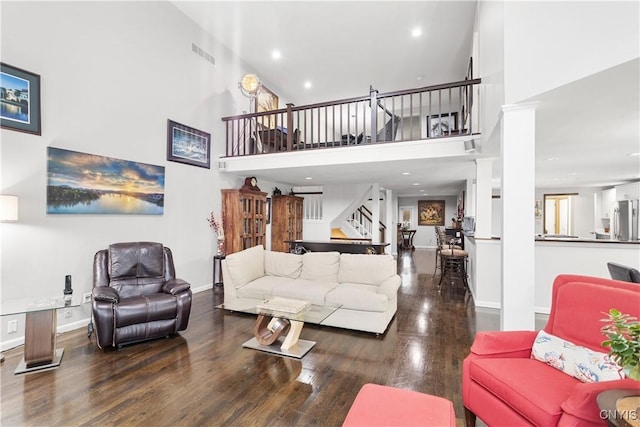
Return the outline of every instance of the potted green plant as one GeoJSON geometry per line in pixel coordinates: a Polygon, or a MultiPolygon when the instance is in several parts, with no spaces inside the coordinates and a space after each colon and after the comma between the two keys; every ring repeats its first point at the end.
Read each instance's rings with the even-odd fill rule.
{"type": "Polygon", "coordinates": [[[637,318],[621,312],[613,307],[609,312],[607,318],[601,320],[608,324],[600,328],[607,339],[602,342],[602,346],[609,349],[609,353],[612,358],[624,371],[627,377],[640,381],[640,323],[637,318]]]}

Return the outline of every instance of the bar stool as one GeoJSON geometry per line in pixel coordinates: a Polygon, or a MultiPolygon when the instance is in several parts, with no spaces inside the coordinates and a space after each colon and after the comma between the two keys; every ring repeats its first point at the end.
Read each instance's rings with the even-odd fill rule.
{"type": "Polygon", "coordinates": [[[461,279],[465,287],[465,293],[469,290],[466,271],[466,265],[468,257],[468,253],[466,251],[459,249],[440,249],[441,267],[441,275],[438,287],[440,291],[441,285],[444,279],[446,278],[452,281],[457,279],[461,279]]]}
{"type": "MultiPolygon", "coordinates": [[[[435,276],[438,269],[438,261],[441,257],[440,258],[440,254],[443,249],[455,249],[462,250],[461,246],[455,244],[457,241],[457,239],[447,236],[442,227],[435,226],[435,232],[437,244],[435,258],[434,272],[433,275],[435,276]]],[[[441,271],[442,269],[440,265],[441,271]]]]}

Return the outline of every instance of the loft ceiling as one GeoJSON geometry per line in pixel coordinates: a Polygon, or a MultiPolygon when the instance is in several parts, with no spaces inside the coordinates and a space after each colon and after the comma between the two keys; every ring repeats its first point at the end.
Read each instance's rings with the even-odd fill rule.
{"type": "MultiPolygon", "coordinates": [[[[366,95],[370,84],[381,92],[385,92],[450,82],[462,79],[466,73],[471,50],[476,1],[439,1],[313,2],[177,1],[172,3],[217,40],[237,54],[264,83],[283,100],[299,105],[366,95]],[[271,56],[274,49],[281,51],[281,58],[275,61],[271,56]],[[411,31],[419,27],[423,34],[414,38],[411,31]],[[310,90],[303,87],[305,80],[312,83],[310,90]]],[[[538,102],[536,117],[536,186],[546,188],[605,186],[640,178],[640,157],[631,157],[627,154],[640,151],[640,110],[639,61],[635,60],[542,94],[530,100],[538,102]]],[[[412,160],[367,166],[324,166],[313,169],[314,185],[342,183],[347,177],[356,182],[376,182],[405,196],[456,194],[464,185],[464,180],[476,174],[472,157],[456,160],[412,160]],[[397,173],[400,169],[411,172],[411,180],[397,173]]],[[[293,185],[308,185],[307,172],[292,169],[277,171],[253,171],[257,176],[293,185]]],[[[480,151],[477,156],[498,156],[497,150],[480,151]]],[[[496,164],[493,176],[499,176],[500,168],[496,164]]]]}

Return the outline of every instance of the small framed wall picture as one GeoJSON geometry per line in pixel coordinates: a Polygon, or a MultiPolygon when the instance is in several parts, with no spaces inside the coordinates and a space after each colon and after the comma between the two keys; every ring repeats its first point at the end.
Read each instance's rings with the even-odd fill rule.
{"type": "Polygon", "coordinates": [[[426,126],[423,128],[427,131],[425,136],[423,131],[423,136],[428,138],[446,136],[457,131],[457,122],[458,112],[454,112],[450,113],[446,113],[435,115],[426,116],[426,126]]]}
{"type": "Polygon", "coordinates": [[[40,76],[30,72],[4,63],[0,63],[0,127],[13,130],[37,135],[41,135],[41,107],[40,98],[41,94],[40,81],[40,76]]]}
{"type": "Polygon", "coordinates": [[[210,168],[210,145],[211,141],[210,134],[190,127],[173,121],[169,119],[167,126],[167,160],[206,168],[210,168]]]}

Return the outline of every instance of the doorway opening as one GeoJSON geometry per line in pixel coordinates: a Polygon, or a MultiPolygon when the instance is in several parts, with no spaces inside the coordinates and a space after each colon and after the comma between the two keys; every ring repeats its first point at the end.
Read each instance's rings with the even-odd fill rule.
{"type": "Polygon", "coordinates": [[[572,207],[572,197],[579,193],[565,193],[561,194],[544,194],[544,206],[543,219],[544,217],[543,230],[545,235],[571,236],[573,232],[572,207]]]}

